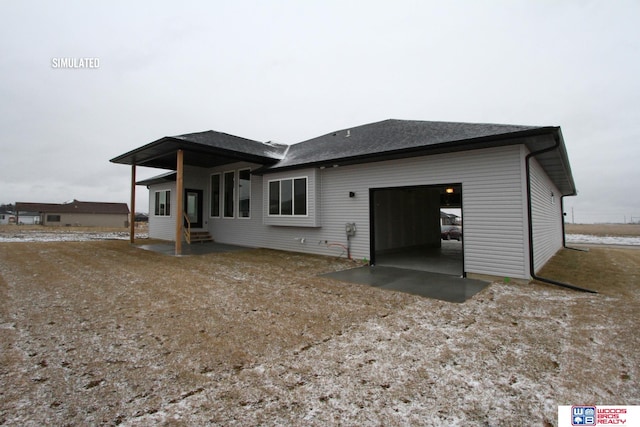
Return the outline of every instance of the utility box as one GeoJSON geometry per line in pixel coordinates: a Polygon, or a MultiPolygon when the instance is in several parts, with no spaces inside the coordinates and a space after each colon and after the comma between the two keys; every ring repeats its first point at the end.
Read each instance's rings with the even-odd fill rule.
{"type": "Polygon", "coordinates": [[[346,223],[345,225],[345,229],[347,237],[352,237],[356,235],[356,223],[346,223]]]}

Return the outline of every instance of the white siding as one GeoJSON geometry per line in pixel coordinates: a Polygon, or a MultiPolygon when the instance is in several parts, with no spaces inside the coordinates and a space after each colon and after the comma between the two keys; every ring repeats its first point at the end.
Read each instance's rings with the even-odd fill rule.
{"type": "MultiPolygon", "coordinates": [[[[370,258],[369,189],[376,188],[461,183],[463,190],[464,252],[465,272],[528,279],[528,250],[526,222],[526,203],[524,189],[524,151],[521,145],[495,148],[388,161],[316,170],[317,210],[319,228],[307,227],[265,225],[263,219],[266,183],[271,178],[286,176],[282,173],[251,177],[251,219],[209,218],[209,177],[210,173],[241,169],[249,164],[243,163],[208,170],[193,168],[189,169],[193,182],[184,187],[204,189],[205,211],[209,230],[217,242],[329,255],[346,255],[340,245],[347,245],[345,222],[356,222],[358,232],[351,240],[352,258],[357,259],[370,258]],[[349,197],[349,192],[355,192],[355,197],[349,197]]],[[[166,226],[165,219],[153,218],[153,199],[150,208],[150,233],[152,237],[173,239],[175,220],[171,218],[166,226]]],[[[172,218],[175,213],[175,191],[172,191],[172,218]]],[[[154,186],[150,190],[150,198],[162,186],[154,186]]],[[[300,176],[301,171],[291,171],[289,176],[300,176]]]]}
{"type": "Polygon", "coordinates": [[[345,221],[357,222],[359,234],[353,241],[354,257],[369,256],[369,214],[368,189],[401,186],[461,183],[463,188],[463,209],[465,236],[463,240],[466,272],[524,278],[526,274],[525,266],[524,223],[525,208],[521,178],[522,159],[520,147],[513,146],[501,148],[454,153],[353,166],[327,170],[323,177],[323,226],[328,228],[332,238],[341,239],[345,221]],[[355,191],[358,196],[352,200],[348,198],[348,191],[355,191]]]}
{"type": "Polygon", "coordinates": [[[250,208],[250,218],[237,218],[237,205],[236,208],[236,216],[232,218],[219,217],[215,218],[210,217],[210,175],[214,173],[236,171],[243,169],[249,168],[253,170],[258,169],[259,165],[242,162],[211,169],[206,171],[205,204],[205,208],[206,213],[205,220],[208,221],[208,229],[215,241],[219,242],[251,247],[272,247],[263,243],[268,237],[268,226],[263,224],[263,191],[262,186],[263,180],[261,176],[251,175],[250,208]]]}
{"type": "Polygon", "coordinates": [[[546,262],[562,247],[562,223],[563,219],[560,200],[560,192],[550,180],[538,162],[533,158],[530,163],[532,211],[534,267],[536,272],[543,267],[546,262]]]}
{"type": "Polygon", "coordinates": [[[175,190],[176,186],[175,183],[166,183],[149,186],[149,218],[148,225],[150,237],[165,240],[175,240],[175,226],[176,204],[176,197],[175,190]],[[155,216],[155,191],[170,190],[170,201],[171,205],[170,210],[170,216],[155,216]]]}
{"type": "MultiPolygon", "coordinates": [[[[176,196],[176,182],[169,182],[149,186],[149,236],[153,238],[175,241],[175,234],[176,216],[178,212],[176,196]],[[155,216],[155,191],[170,190],[170,199],[171,203],[170,212],[170,216],[155,216]]],[[[183,189],[203,190],[203,228],[206,229],[209,218],[209,174],[207,169],[185,166],[184,173],[183,189]]],[[[230,168],[223,171],[233,170],[230,168]]]]}

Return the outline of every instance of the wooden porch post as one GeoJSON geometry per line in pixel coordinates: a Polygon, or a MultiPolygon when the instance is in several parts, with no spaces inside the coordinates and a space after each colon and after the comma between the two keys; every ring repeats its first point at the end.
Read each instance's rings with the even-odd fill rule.
{"type": "Polygon", "coordinates": [[[136,193],[135,188],[136,190],[136,165],[132,163],[131,176],[131,191],[130,210],[131,208],[130,215],[130,243],[133,244],[135,243],[135,207],[136,193]]]}
{"type": "Polygon", "coordinates": [[[175,255],[181,255],[182,251],[182,233],[184,209],[183,202],[183,149],[178,149],[177,154],[176,193],[176,224],[175,247],[175,255]]]}

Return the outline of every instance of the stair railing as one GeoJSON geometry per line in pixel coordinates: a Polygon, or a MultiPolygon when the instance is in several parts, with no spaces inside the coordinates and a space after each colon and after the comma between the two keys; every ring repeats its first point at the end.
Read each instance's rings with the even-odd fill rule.
{"type": "Polygon", "coordinates": [[[186,213],[183,213],[184,218],[186,223],[186,227],[183,227],[184,232],[186,240],[188,244],[191,244],[191,223],[186,213]]]}

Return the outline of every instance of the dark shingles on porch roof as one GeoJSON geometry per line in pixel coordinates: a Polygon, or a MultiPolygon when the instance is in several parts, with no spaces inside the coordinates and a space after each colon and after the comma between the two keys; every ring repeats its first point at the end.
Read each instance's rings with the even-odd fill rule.
{"type": "Polygon", "coordinates": [[[184,150],[184,163],[192,166],[210,167],[240,161],[248,161],[260,164],[273,164],[280,160],[287,148],[285,145],[256,141],[220,132],[210,131],[199,132],[161,138],[155,141],[112,159],[110,162],[168,169],[176,169],[176,154],[179,149],[184,150]]]}
{"type": "Polygon", "coordinates": [[[542,128],[530,126],[444,122],[401,120],[391,119],[337,131],[290,146],[285,158],[269,169],[289,168],[307,164],[314,165],[351,159],[378,157],[395,153],[432,149],[444,144],[450,147],[457,142],[469,143],[475,140],[484,140],[500,137],[516,137],[520,133],[542,128]]]}
{"type": "Polygon", "coordinates": [[[208,131],[185,134],[172,137],[173,138],[205,146],[233,151],[245,154],[272,159],[281,159],[286,149],[285,145],[261,142],[220,132],[210,130],[208,131]]]}
{"type": "Polygon", "coordinates": [[[136,182],[136,185],[141,185],[148,186],[156,184],[164,183],[169,182],[175,182],[177,178],[177,172],[173,171],[158,175],[142,180],[136,182]]]}

